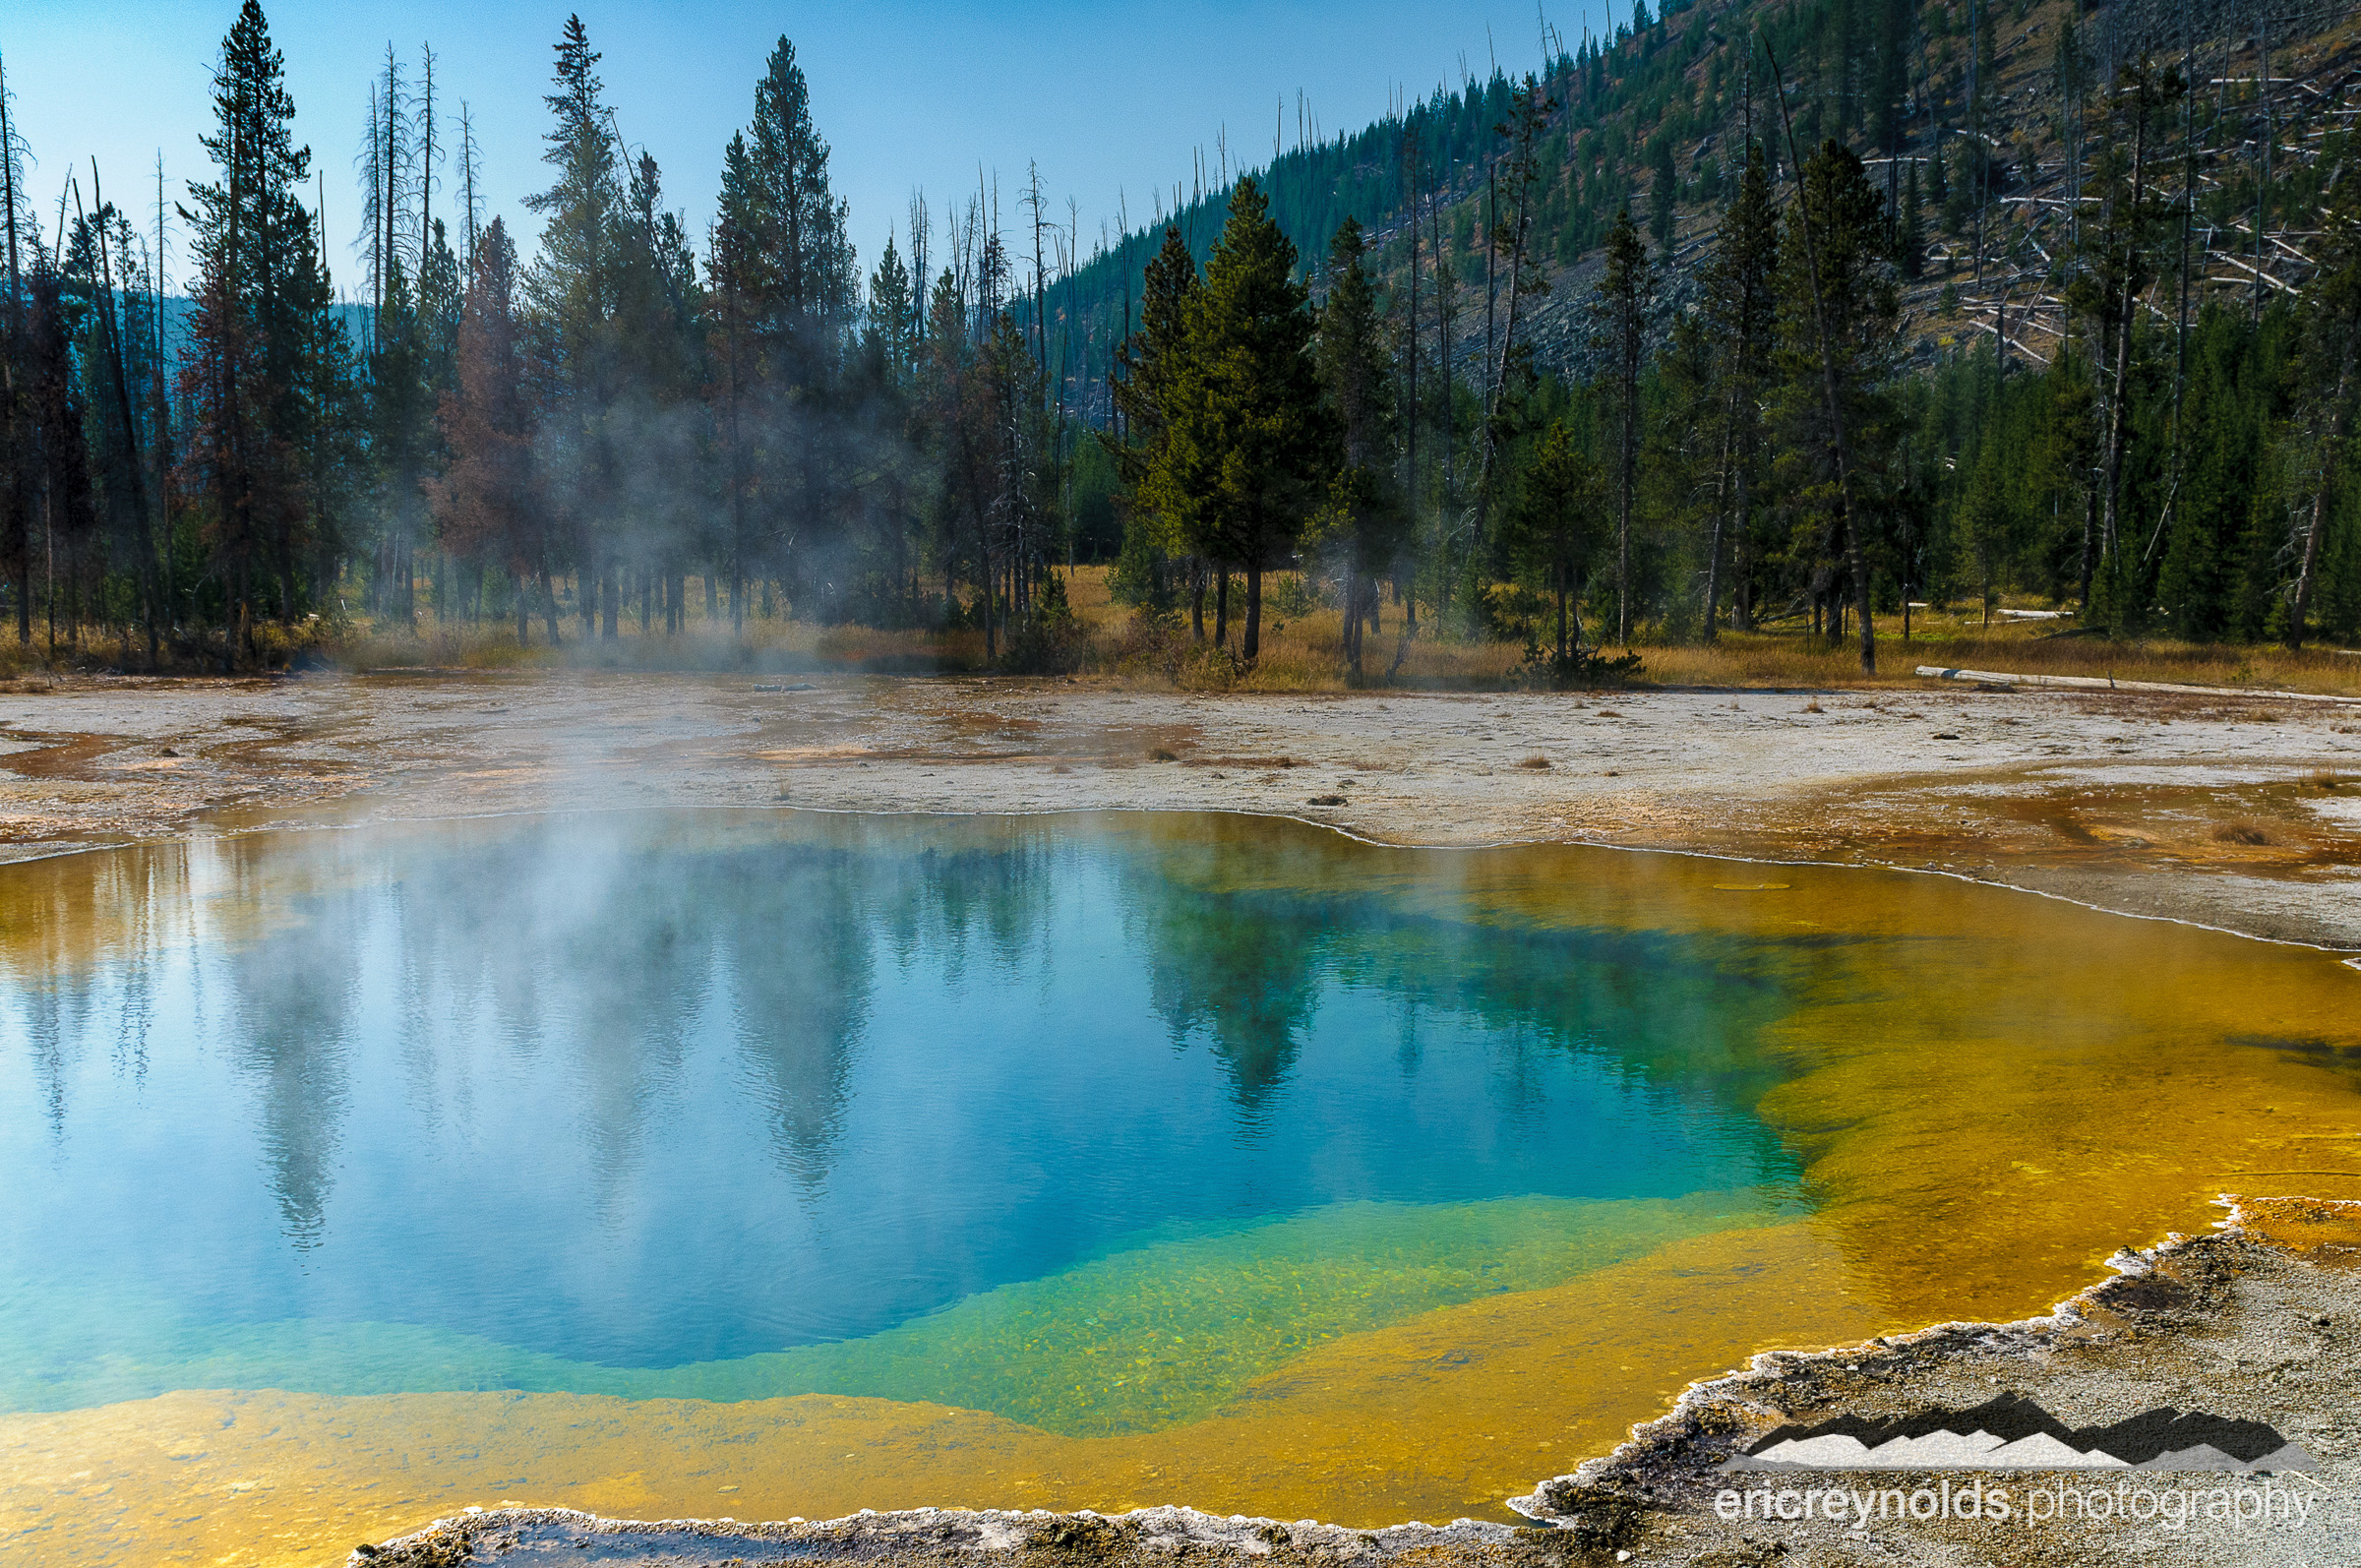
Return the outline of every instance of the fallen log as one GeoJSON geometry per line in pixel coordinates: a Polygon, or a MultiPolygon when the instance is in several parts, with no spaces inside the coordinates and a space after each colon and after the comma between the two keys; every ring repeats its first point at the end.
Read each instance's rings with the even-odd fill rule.
{"type": "Polygon", "coordinates": [[[2114,680],[2106,678],[1989,672],[1937,666],[1918,666],[1914,672],[1921,677],[1996,685],[2061,689],[2154,693],[2264,699],[2310,701],[2361,705],[2361,697],[2261,689],[2221,688],[2179,684],[2114,680]]]}

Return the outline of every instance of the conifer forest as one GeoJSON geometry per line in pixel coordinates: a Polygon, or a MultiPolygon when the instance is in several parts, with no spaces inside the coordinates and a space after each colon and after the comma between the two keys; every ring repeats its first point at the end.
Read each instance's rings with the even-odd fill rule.
{"type": "Polygon", "coordinates": [[[1874,665],[1927,614],[2054,614],[2087,637],[2299,647],[2361,639],[2361,26],[2345,6],[2187,0],[1695,0],[1570,42],[1544,28],[1538,70],[1467,78],[1339,135],[1300,104],[1175,161],[1192,171],[1089,235],[1039,167],[914,197],[878,255],[857,255],[792,39],[748,66],[744,130],[715,150],[717,216],[694,233],[600,80],[603,48],[577,17],[553,28],[537,234],[488,219],[469,107],[437,82],[437,55],[394,46],[348,105],[307,105],[307,123],[352,123],[360,154],[302,144],[262,0],[242,0],[212,65],[212,130],[178,181],[26,145],[0,73],[0,601],[17,650],[128,670],[271,668],[364,634],[381,644],[451,627],[515,649],[755,636],[785,620],[961,640],[985,666],[1047,673],[1117,656],[1071,609],[1076,569],[1098,568],[1134,642],[1251,667],[1276,622],[1332,612],[1345,680],[1383,679],[1418,638],[1517,644],[1530,678],[1592,681],[1652,648],[1784,628],[1874,665]],[[323,232],[330,190],[354,232],[323,232]]]}

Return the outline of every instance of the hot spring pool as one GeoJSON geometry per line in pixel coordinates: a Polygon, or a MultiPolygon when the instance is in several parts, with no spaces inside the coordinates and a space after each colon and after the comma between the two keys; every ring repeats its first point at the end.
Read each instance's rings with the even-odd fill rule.
{"type": "Polygon", "coordinates": [[[44,1561],[127,1561],[262,1537],[291,1555],[504,1498],[647,1515],[816,1516],[930,1503],[1117,1508],[1164,1501],[1357,1524],[1485,1516],[1751,1351],[2038,1309],[2097,1277],[2115,1246],[2208,1224],[2218,1191],[2361,1194],[2361,978],[2330,957],[1926,877],[1541,847],[1480,852],[1380,849],[1287,821],[1191,815],[947,819],[722,813],[619,814],[261,834],[0,868],[0,1542],[41,1540],[44,1561]]]}

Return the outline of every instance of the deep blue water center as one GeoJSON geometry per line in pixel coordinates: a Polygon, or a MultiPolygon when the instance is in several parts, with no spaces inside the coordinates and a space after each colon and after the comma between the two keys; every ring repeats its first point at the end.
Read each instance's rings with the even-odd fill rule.
{"type": "Polygon", "coordinates": [[[1184,819],[887,820],[723,814],[612,814],[255,835],[0,870],[11,914],[0,998],[0,1349],[14,1363],[0,1406],[52,1407],[159,1391],[239,1324],[397,1324],[612,1367],[665,1367],[873,1334],[996,1287],[1055,1274],[1111,1249],[1355,1202],[1452,1204],[1516,1195],[1621,1199],[1784,1185],[1792,1165],[1749,1112],[1757,1085],[1737,1062],[1780,996],[1739,955],[1697,939],[1514,916],[1458,892],[1450,853],[1373,850],[1294,826],[1184,819]]]}

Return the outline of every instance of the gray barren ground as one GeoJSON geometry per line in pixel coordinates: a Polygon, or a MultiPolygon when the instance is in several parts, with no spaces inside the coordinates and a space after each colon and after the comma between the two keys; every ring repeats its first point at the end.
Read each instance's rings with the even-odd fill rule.
{"type": "Polygon", "coordinates": [[[1211,695],[1060,681],[839,678],[789,691],[748,677],[558,674],[439,678],[316,676],[278,682],[89,680],[0,694],[0,858],[285,822],[648,806],[791,806],[828,810],[1016,813],[1094,809],[1227,810],[1295,815],[1386,843],[1442,844],[1553,841],[1931,870],[2283,939],[2361,948],[2361,705],[2055,692],[1986,693],[1931,685],[1925,693],[1634,692],[1595,694],[1211,695]]]}

